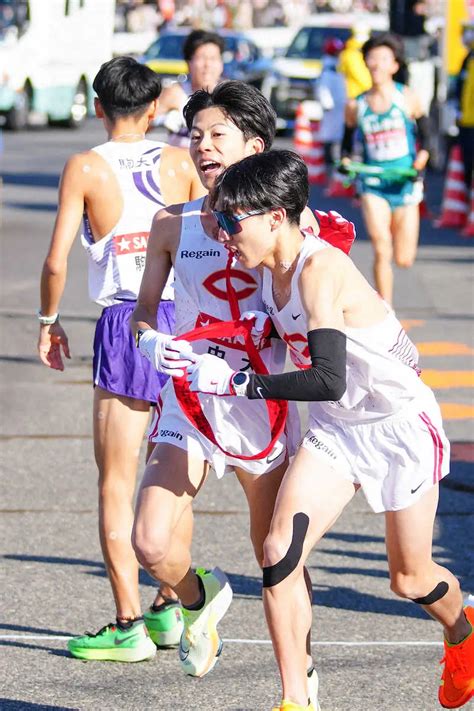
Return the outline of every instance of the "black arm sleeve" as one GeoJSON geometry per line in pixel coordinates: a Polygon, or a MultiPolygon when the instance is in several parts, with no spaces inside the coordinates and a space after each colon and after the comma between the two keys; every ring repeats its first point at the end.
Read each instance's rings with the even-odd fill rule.
{"type": "Polygon", "coordinates": [[[247,389],[247,397],[251,399],[276,399],[300,401],[336,401],[342,397],[346,389],[346,336],[340,330],[325,328],[308,331],[308,345],[312,363],[312,367],[305,370],[272,375],[263,375],[251,374],[247,389]]]}
{"type": "Polygon", "coordinates": [[[352,152],[353,148],[353,139],[356,128],[345,125],[344,133],[341,145],[341,158],[347,157],[351,157],[352,152]]]}
{"type": "Polygon", "coordinates": [[[430,145],[430,123],[428,117],[423,115],[416,119],[417,132],[417,136],[419,141],[419,145],[420,149],[424,149],[429,151],[430,145]]]}

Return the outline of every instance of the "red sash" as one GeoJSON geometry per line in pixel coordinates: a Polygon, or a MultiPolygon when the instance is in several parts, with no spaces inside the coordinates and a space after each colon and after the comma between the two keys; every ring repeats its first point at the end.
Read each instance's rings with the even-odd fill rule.
{"type": "MultiPolygon", "coordinates": [[[[173,384],[178,402],[185,415],[196,428],[225,454],[234,458],[247,461],[260,459],[265,457],[270,453],[284,428],[288,409],[288,401],[276,400],[265,400],[269,418],[271,439],[268,445],[259,453],[252,455],[240,455],[227,451],[217,441],[211,426],[205,416],[197,393],[190,391],[186,375],[180,378],[173,378],[173,384]]],[[[226,284],[231,313],[233,320],[226,322],[218,322],[202,327],[196,328],[184,334],[180,334],[179,338],[191,342],[197,340],[216,337],[220,338],[239,336],[243,337],[251,366],[256,373],[268,375],[268,371],[251,336],[253,321],[249,320],[240,321],[240,310],[234,288],[231,283],[230,270],[233,256],[230,252],[226,268],[226,284]]]]}

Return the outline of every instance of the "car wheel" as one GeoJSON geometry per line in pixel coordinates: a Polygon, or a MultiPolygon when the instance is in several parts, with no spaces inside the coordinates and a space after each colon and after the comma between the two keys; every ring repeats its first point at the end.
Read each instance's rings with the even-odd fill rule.
{"type": "Polygon", "coordinates": [[[28,125],[28,120],[31,107],[31,87],[30,88],[27,84],[21,91],[16,94],[15,103],[6,115],[5,127],[13,131],[17,131],[25,129],[28,125]]]}

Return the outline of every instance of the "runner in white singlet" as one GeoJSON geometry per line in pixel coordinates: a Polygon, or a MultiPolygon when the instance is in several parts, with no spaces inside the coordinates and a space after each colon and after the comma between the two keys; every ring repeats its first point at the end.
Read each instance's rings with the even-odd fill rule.
{"type": "Polygon", "coordinates": [[[474,687],[474,606],[464,608],[459,583],[452,573],[432,560],[433,525],[437,507],[439,482],[449,471],[449,444],[444,433],[440,412],[432,392],[419,378],[417,351],[386,303],[380,298],[346,255],[300,229],[299,218],[308,194],[307,168],[300,157],[285,150],[250,156],[226,170],[217,183],[210,201],[221,229],[218,237],[235,253],[241,266],[251,269],[261,265],[264,270],[263,299],[274,326],[287,343],[298,371],[272,375],[241,374],[211,355],[194,356],[195,365],[187,368],[191,390],[246,399],[289,399],[309,402],[309,429],[281,484],[269,534],[264,545],[263,588],[266,615],[282,679],[283,700],[278,709],[313,709],[308,704],[305,637],[311,625],[311,608],[305,595],[304,564],[309,553],[335,521],[360,487],[375,512],[385,512],[386,540],[391,587],[396,594],[423,606],[444,627],[446,664],[439,693],[440,704],[454,708],[468,702],[474,687]],[[299,609],[297,626],[288,609],[299,609]]]}
{"type": "MultiPolygon", "coordinates": [[[[201,222],[203,201],[202,197],[197,201],[185,204],[181,216],[181,232],[174,258],[176,309],[176,336],[180,335],[196,327],[232,320],[225,280],[225,271],[229,253],[225,247],[205,233],[201,222]]],[[[173,384],[169,382],[162,392],[157,410],[149,432],[149,438],[152,443],[166,442],[196,455],[211,464],[220,479],[227,467],[239,467],[253,474],[260,474],[275,468],[286,460],[287,452],[292,455],[299,436],[299,428],[295,427],[294,414],[289,423],[295,431],[289,444],[283,436],[266,458],[245,462],[227,456],[192,425],[177,402],[173,384]]],[[[212,396],[202,395],[201,404],[218,442],[228,451],[246,455],[253,455],[263,450],[270,439],[267,410],[264,403],[240,403],[231,398],[218,400],[212,396]],[[250,416],[256,426],[250,434],[245,424],[250,416]]],[[[217,338],[213,340],[199,340],[192,344],[194,353],[211,353],[225,360],[236,370],[252,371],[248,354],[242,341],[217,338]]],[[[262,310],[261,279],[257,270],[242,270],[238,264],[231,271],[231,281],[236,293],[241,313],[254,310],[262,310]]],[[[269,372],[282,372],[284,365],[286,348],[281,340],[267,339],[261,351],[261,356],[269,372]]]]}
{"type": "MultiPolygon", "coordinates": [[[[186,673],[196,676],[205,675],[215,664],[221,646],[215,626],[230,605],[231,593],[228,582],[221,571],[197,574],[192,570],[189,543],[180,536],[180,519],[189,507],[207,475],[207,463],[213,464],[221,476],[226,466],[233,466],[246,495],[250,514],[250,533],[258,563],[262,563],[262,544],[268,530],[278,489],[287,464],[286,437],[282,437],[268,457],[259,461],[239,461],[225,456],[188,422],[176,403],[171,382],[163,394],[162,411],[150,435],[157,445],[147,465],[138,498],[133,540],[138,559],[153,577],[165,581],[175,589],[184,605],[185,627],[180,647],[180,661],[186,673]]],[[[156,363],[160,334],[149,328],[155,326],[154,313],[170,268],[175,267],[176,290],[175,295],[178,333],[213,320],[230,320],[232,316],[225,285],[226,249],[216,241],[217,226],[206,201],[174,206],[157,214],[151,234],[144,277],[132,323],[139,336],[139,347],[156,363]]],[[[211,94],[205,91],[195,92],[184,111],[191,130],[191,155],[205,186],[211,188],[225,168],[245,156],[268,150],[275,135],[275,113],[258,89],[241,82],[222,82],[211,94]]],[[[269,439],[262,410],[242,408],[233,398],[223,400],[205,396],[200,401],[225,449],[242,454],[258,451],[269,439]]],[[[237,265],[233,267],[232,283],[237,295],[241,312],[262,305],[260,281],[257,270],[246,270],[237,265]]],[[[195,341],[192,345],[195,352],[213,352],[239,368],[247,368],[246,354],[240,345],[233,343],[195,341]]],[[[260,351],[270,368],[282,367],[281,346],[279,342],[260,351]]],[[[313,215],[304,214],[304,226],[318,227],[313,215]]],[[[314,699],[316,675],[311,672],[314,699]]]]}
{"type": "MultiPolygon", "coordinates": [[[[136,661],[153,656],[156,651],[142,620],[138,584],[138,566],[130,540],[133,517],[133,500],[139,452],[149,417],[150,408],[166,378],[150,366],[137,351],[128,325],[140,285],[152,217],[162,206],[196,197],[203,193],[202,186],[187,151],[144,139],[154,115],[161,88],[160,80],[154,72],[130,58],[118,57],[103,65],[94,81],[97,117],[102,119],[108,138],[107,142],[88,151],[74,155],[67,162],[61,180],[58,212],[51,243],[44,265],[41,282],[40,330],[38,346],[40,358],[46,366],[60,371],[64,370],[63,356],[70,358],[68,339],[57,314],[66,279],[68,256],[82,219],[83,225],[82,243],[89,258],[89,291],[91,299],[104,308],[96,326],[94,342],[94,446],[99,475],[99,530],[104,558],[116,605],[117,624],[104,626],[97,635],[87,635],[71,639],[68,644],[71,654],[82,659],[136,661]]],[[[181,628],[176,600],[171,606],[159,593],[152,611],[144,614],[153,640],[162,643],[175,642],[181,628]]],[[[156,311],[162,328],[168,335],[174,332],[173,292],[168,282],[156,311]]],[[[167,598],[175,598],[173,591],[165,586],[161,591],[167,598]]],[[[185,524],[191,529],[192,519],[185,524]]]]}

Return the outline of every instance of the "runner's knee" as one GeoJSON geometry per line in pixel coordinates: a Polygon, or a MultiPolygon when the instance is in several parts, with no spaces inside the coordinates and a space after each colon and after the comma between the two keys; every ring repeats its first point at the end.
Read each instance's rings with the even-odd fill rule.
{"type": "Polygon", "coordinates": [[[389,262],[392,260],[393,252],[391,241],[383,239],[373,240],[373,245],[375,256],[376,261],[383,262],[389,262]]]}
{"type": "Polygon", "coordinates": [[[162,565],[164,568],[171,544],[171,533],[163,529],[150,528],[139,522],[135,524],[132,534],[132,545],[138,561],[147,569],[153,567],[155,573],[162,565]]]}
{"type": "Polygon", "coordinates": [[[400,268],[410,268],[413,264],[416,256],[410,256],[402,254],[395,254],[395,264],[400,268]]]}
{"type": "Polygon", "coordinates": [[[424,598],[430,594],[436,587],[438,581],[430,570],[430,574],[416,573],[408,574],[397,572],[391,576],[390,586],[392,591],[399,597],[413,601],[424,598]]]}
{"type": "Polygon", "coordinates": [[[310,520],[305,513],[296,513],[293,518],[293,525],[291,533],[291,539],[288,539],[288,534],[277,530],[270,533],[265,540],[263,548],[263,587],[271,587],[280,583],[297,570],[302,570],[304,564],[303,547],[310,520]]]}
{"type": "Polygon", "coordinates": [[[120,470],[112,470],[110,469],[105,472],[99,472],[98,486],[99,496],[99,502],[110,501],[116,500],[122,503],[126,500],[131,505],[133,498],[135,486],[135,476],[126,478],[120,470]]]}

